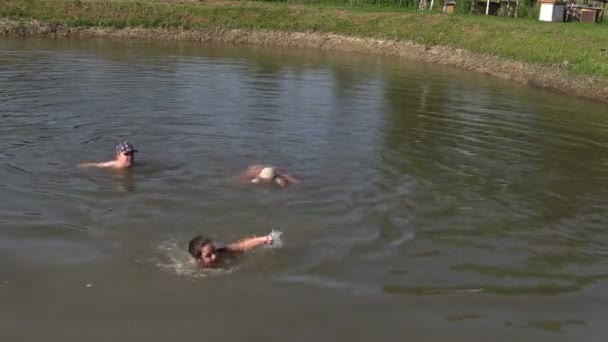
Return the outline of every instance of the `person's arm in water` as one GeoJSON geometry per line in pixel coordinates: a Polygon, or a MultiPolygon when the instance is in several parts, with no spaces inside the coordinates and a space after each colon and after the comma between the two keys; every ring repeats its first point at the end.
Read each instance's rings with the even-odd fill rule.
{"type": "Polygon", "coordinates": [[[229,251],[238,252],[245,252],[250,250],[254,248],[265,244],[270,245],[273,241],[272,236],[269,235],[265,236],[255,237],[243,239],[228,245],[227,248],[229,251]]]}
{"type": "Polygon", "coordinates": [[[297,179],[291,176],[283,171],[279,170],[277,170],[277,178],[281,178],[285,180],[287,184],[283,184],[279,183],[279,185],[283,186],[295,184],[300,183],[300,180],[297,179]]]}
{"type": "Polygon", "coordinates": [[[82,167],[84,168],[89,167],[108,168],[112,168],[116,166],[116,162],[114,161],[107,161],[109,162],[91,163],[84,163],[78,164],[78,167],[82,167]]]}

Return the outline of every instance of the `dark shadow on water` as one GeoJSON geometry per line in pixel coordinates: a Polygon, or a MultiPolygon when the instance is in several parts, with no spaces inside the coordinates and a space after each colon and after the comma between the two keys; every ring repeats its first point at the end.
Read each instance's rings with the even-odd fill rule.
{"type": "Polygon", "coordinates": [[[535,320],[522,323],[508,322],[504,324],[509,327],[520,328],[528,328],[541,330],[553,332],[561,332],[572,326],[582,326],[587,324],[586,320],[576,319],[570,319],[566,320],[535,320]]]}

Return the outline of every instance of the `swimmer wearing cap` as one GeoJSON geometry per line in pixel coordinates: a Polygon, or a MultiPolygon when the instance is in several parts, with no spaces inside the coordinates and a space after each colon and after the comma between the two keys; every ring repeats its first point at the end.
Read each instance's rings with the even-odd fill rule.
{"type": "Polygon", "coordinates": [[[201,235],[199,235],[190,240],[188,246],[188,250],[190,254],[200,266],[211,268],[223,267],[228,261],[235,258],[236,254],[248,251],[262,245],[273,245],[273,239],[271,235],[261,236],[243,239],[223,247],[216,247],[213,241],[201,235]]]}
{"type": "Polygon", "coordinates": [[[284,187],[298,183],[300,181],[289,175],[282,170],[275,168],[277,167],[266,165],[253,165],[248,168],[240,177],[241,181],[249,182],[255,184],[276,184],[282,187],[284,187]]]}
{"type": "Polygon", "coordinates": [[[95,167],[102,168],[123,169],[127,169],[133,167],[135,163],[135,159],[134,154],[138,152],[132,145],[125,141],[117,145],[115,149],[115,159],[110,161],[97,163],[84,163],[77,165],[80,167],[95,167]]]}

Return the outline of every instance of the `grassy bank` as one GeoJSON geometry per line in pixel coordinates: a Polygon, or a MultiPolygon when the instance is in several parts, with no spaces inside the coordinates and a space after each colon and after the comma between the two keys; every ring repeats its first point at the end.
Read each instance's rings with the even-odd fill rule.
{"type": "Polygon", "coordinates": [[[570,74],[581,76],[593,76],[608,80],[608,24],[548,23],[532,20],[472,15],[444,15],[401,11],[397,9],[376,11],[372,8],[322,7],[310,5],[303,6],[280,3],[245,2],[207,2],[180,0],[155,1],[151,0],[132,1],[128,0],[0,0],[0,17],[14,19],[34,19],[47,23],[59,23],[74,27],[84,27],[88,26],[121,28],[128,27],[194,29],[208,29],[212,28],[301,32],[333,33],[350,36],[417,42],[426,45],[440,45],[463,49],[480,54],[489,54],[505,59],[557,68],[570,74]]]}

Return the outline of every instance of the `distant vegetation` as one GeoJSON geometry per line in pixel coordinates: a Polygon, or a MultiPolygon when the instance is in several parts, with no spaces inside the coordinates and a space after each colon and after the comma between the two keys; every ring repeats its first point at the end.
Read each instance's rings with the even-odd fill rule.
{"type": "MultiPolygon", "coordinates": [[[[558,68],[574,75],[594,75],[608,80],[608,24],[558,23],[548,23],[530,19],[487,16],[483,15],[428,13],[417,10],[417,2],[413,0],[371,0],[319,1],[308,0],[284,2],[259,1],[255,2],[242,1],[224,2],[217,1],[151,0],[0,0],[0,17],[16,19],[35,19],[48,23],[58,23],[75,26],[205,29],[214,28],[333,33],[351,36],[410,41],[428,45],[440,45],[465,49],[476,53],[494,55],[506,59],[558,68]]],[[[436,9],[440,9],[440,1],[436,1],[436,9]]]]}
{"type": "MultiPolygon", "coordinates": [[[[352,9],[359,8],[369,8],[375,10],[383,9],[388,10],[414,10],[419,11],[420,0],[252,0],[263,2],[285,3],[297,5],[329,6],[334,7],[347,7],[352,9]]],[[[519,18],[538,18],[538,0],[520,0],[517,12],[519,18]]],[[[473,8],[473,0],[468,0],[464,1],[456,1],[455,12],[461,14],[475,14],[475,8],[473,8]]],[[[436,0],[432,9],[433,14],[440,12],[443,5],[443,0],[436,0]]],[[[431,0],[427,0],[430,7],[431,0]]],[[[516,0],[510,1],[515,4],[516,0]]],[[[204,3],[205,0],[198,1],[204,3]]]]}

